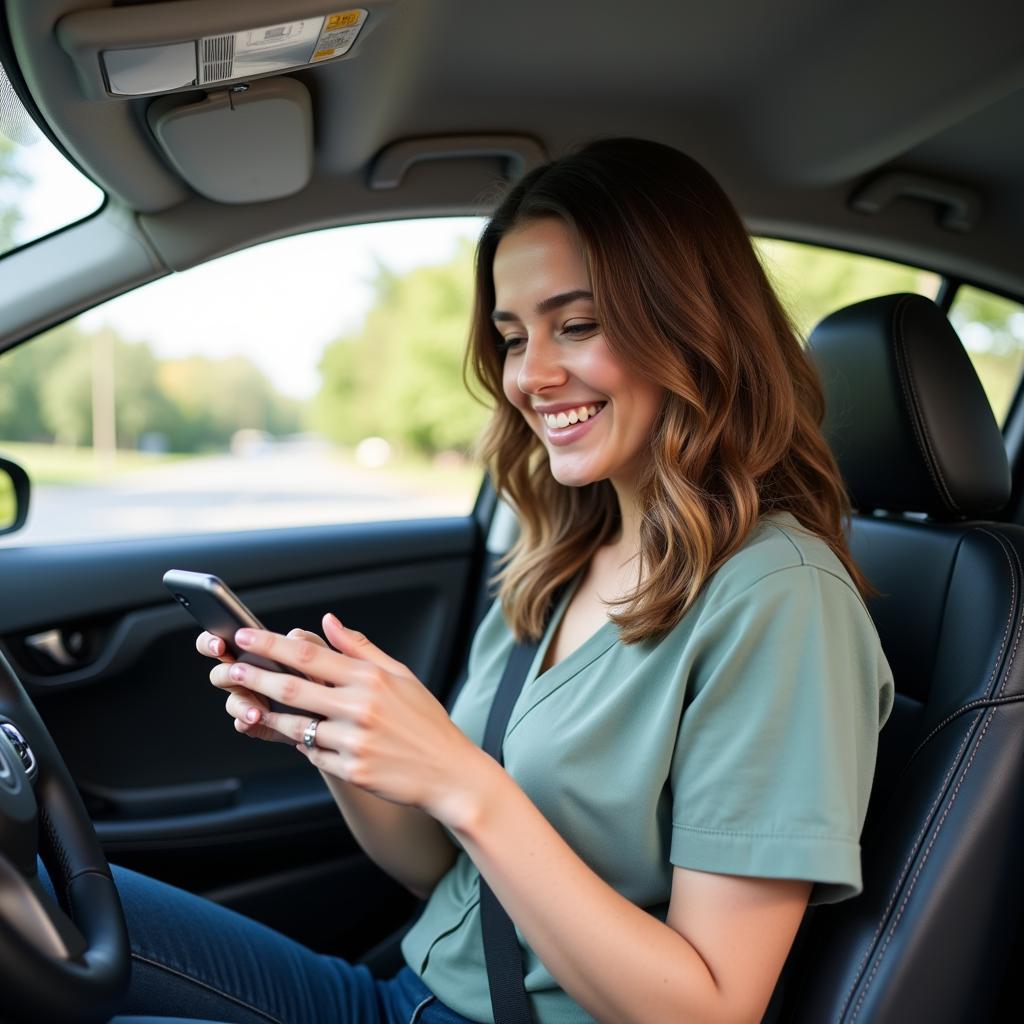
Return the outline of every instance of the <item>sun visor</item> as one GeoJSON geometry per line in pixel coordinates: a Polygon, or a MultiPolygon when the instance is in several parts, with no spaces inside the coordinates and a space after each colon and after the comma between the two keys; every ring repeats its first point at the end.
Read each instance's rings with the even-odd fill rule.
{"type": "Polygon", "coordinates": [[[295,79],[279,76],[208,93],[202,99],[182,103],[182,95],[162,96],[151,104],[147,112],[148,123],[168,162],[196,192],[216,202],[238,204],[283,198],[302,189],[309,182],[313,167],[313,125],[311,97],[305,86],[295,79]]]}

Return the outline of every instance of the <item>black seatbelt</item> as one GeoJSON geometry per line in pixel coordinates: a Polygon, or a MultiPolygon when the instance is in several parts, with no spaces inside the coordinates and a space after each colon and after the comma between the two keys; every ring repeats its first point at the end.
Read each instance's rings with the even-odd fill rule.
{"type": "MultiPolygon", "coordinates": [[[[533,1024],[524,984],[524,967],[522,954],[513,923],[481,874],[479,879],[481,924],[490,995],[495,1024],[533,1024]]],[[[497,690],[486,725],[482,749],[503,765],[503,742],[506,726],[539,645],[539,641],[518,644],[513,648],[497,690]]],[[[550,609],[556,608],[564,590],[563,586],[551,597],[550,609]]]]}

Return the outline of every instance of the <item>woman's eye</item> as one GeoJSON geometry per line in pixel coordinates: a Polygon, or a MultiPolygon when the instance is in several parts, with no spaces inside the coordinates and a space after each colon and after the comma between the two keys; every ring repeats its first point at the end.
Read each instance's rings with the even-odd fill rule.
{"type": "Polygon", "coordinates": [[[506,352],[526,342],[525,338],[511,336],[503,338],[498,343],[498,349],[502,352],[506,352]]]}
{"type": "Polygon", "coordinates": [[[567,325],[562,329],[565,333],[581,335],[585,333],[592,333],[598,326],[593,323],[576,323],[567,325]]]}

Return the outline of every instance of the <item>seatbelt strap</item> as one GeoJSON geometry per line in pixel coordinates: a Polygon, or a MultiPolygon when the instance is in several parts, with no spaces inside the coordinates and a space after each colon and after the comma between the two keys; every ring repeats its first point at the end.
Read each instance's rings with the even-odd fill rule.
{"type": "MultiPolygon", "coordinates": [[[[481,874],[479,880],[481,923],[488,980],[495,1024],[533,1024],[525,990],[522,951],[511,920],[481,874]]],[[[539,645],[539,641],[517,644],[512,651],[497,690],[486,725],[482,749],[503,765],[503,743],[505,730],[513,708],[525,682],[525,678],[539,645]]],[[[564,590],[563,586],[551,597],[550,609],[556,608],[564,590]]]]}

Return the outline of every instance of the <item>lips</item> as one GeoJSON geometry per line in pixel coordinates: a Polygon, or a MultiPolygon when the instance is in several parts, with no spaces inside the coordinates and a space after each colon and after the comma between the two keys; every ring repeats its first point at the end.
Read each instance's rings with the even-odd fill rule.
{"type": "MultiPolygon", "coordinates": [[[[586,420],[563,427],[551,427],[541,418],[546,437],[555,446],[567,445],[573,443],[584,436],[591,428],[594,422],[600,418],[607,403],[600,404],[595,414],[586,420]]],[[[571,406],[568,408],[577,408],[577,406],[571,406]]]]}

